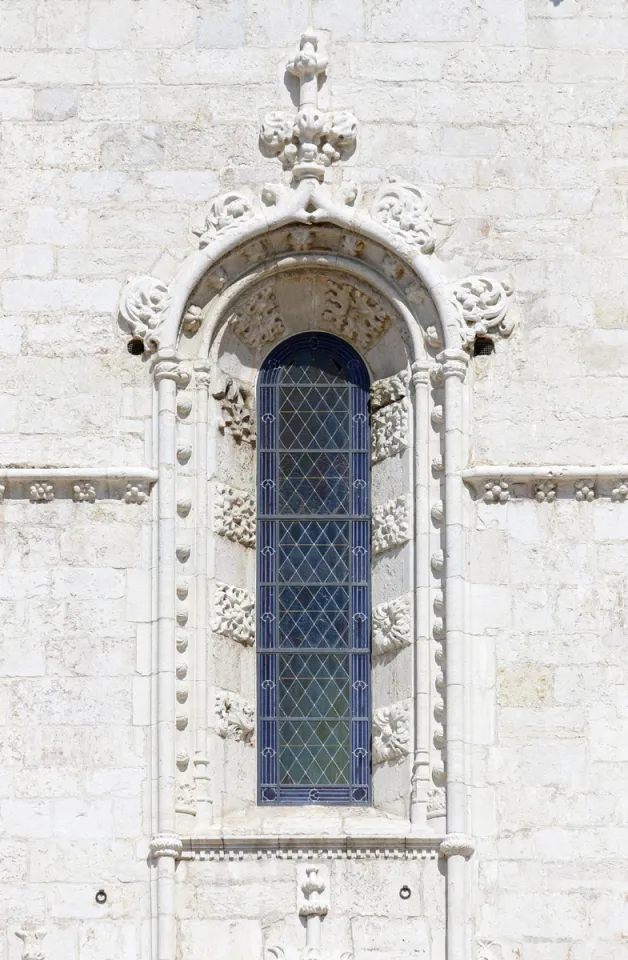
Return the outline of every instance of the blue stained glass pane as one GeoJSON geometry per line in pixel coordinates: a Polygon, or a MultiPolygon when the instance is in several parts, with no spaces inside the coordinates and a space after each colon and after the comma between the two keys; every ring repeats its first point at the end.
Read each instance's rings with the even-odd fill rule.
{"type": "Polygon", "coordinates": [[[347,343],[328,334],[303,334],[277,346],[261,369],[258,390],[258,621],[259,799],[261,804],[368,804],[370,800],[370,533],[369,378],[363,362],[347,343]]]}

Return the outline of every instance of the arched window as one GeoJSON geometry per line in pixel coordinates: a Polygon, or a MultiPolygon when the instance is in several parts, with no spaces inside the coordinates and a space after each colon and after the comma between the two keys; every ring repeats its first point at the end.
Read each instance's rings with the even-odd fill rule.
{"type": "Polygon", "coordinates": [[[259,802],[263,804],[370,804],[370,488],[369,377],[365,364],[347,343],[329,334],[298,334],[278,346],[263,363],[258,382],[258,452],[257,623],[259,766],[259,802]]]}

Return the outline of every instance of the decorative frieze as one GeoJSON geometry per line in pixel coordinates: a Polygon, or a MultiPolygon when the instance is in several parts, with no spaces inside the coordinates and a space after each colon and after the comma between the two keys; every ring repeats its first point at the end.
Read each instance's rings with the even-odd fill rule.
{"type": "Polygon", "coordinates": [[[255,352],[272,344],[285,333],[285,327],[275,295],[275,280],[270,280],[258,286],[250,293],[239,300],[229,321],[232,329],[238,338],[255,352]]]}
{"type": "Polygon", "coordinates": [[[374,555],[402,546],[410,537],[410,517],[406,497],[402,495],[380,506],[374,508],[372,519],[372,550],[374,555]]]}
{"type": "Polygon", "coordinates": [[[331,278],[326,281],[325,303],[321,319],[321,327],[343,337],[349,341],[362,353],[367,353],[383,335],[392,323],[392,317],[388,309],[375,292],[366,292],[353,283],[331,278]]]}
{"type": "Polygon", "coordinates": [[[378,764],[402,759],[410,753],[411,716],[409,704],[405,701],[377,709],[373,717],[373,737],[372,741],[373,763],[378,764]]]}
{"type": "Polygon", "coordinates": [[[252,392],[249,388],[241,384],[237,384],[233,379],[226,377],[219,389],[211,395],[220,403],[222,418],[218,428],[223,435],[228,430],[236,443],[245,442],[254,447],[256,443],[255,418],[251,400],[252,392]]]}
{"type": "Polygon", "coordinates": [[[83,481],[73,485],[72,490],[74,502],[79,503],[87,502],[92,503],[96,501],[96,492],[93,484],[88,481],[83,481]]]}
{"type": "Polygon", "coordinates": [[[404,596],[391,601],[380,604],[373,609],[372,620],[372,650],[374,657],[392,653],[410,645],[412,641],[411,606],[410,596],[404,596]]]}
{"type": "Polygon", "coordinates": [[[255,502],[251,495],[243,491],[218,483],[215,489],[214,529],[216,533],[244,546],[254,548],[256,540],[256,531],[255,502]]]}
{"type": "Polygon", "coordinates": [[[240,588],[219,582],[216,582],[215,601],[215,618],[213,622],[213,630],[217,633],[233,639],[245,645],[253,645],[255,638],[255,606],[254,599],[247,591],[240,588]]]}
{"type": "Polygon", "coordinates": [[[430,203],[423,191],[411,184],[403,182],[384,184],[377,193],[371,212],[372,218],[382,224],[394,237],[425,254],[431,254],[434,249],[433,227],[434,219],[430,203]]]}
{"type": "Polygon", "coordinates": [[[251,744],[255,733],[255,709],[239,695],[230,693],[219,693],[216,697],[215,707],[216,711],[216,730],[219,736],[225,739],[229,738],[239,742],[251,744]]]}
{"type": "Polygon", "coordinates": [[[373,835],[369,836],[361,832],[358,836],[302,835],[272,834],[235,837],[189,838],[184,840],[181,859],[220,862],[269,859],[291,861],[311,861],[313,856],[320,860],[405,861],[437,860],[441,838],[407,834],[397,837],[373,835]]]}
{"type": "Polygon", "coordinates": [[[128,504],[137,504],[141,505],[147,501],[149,495],[147,485],[141,482],[135,483],[128,482],[123,497],[124,502],[128,504]]]}
{"type": "Polygon", "coordinates": [[[595,499],[595,481],[590,478],[577,480],[574,485],[574,496],[577,501],[583,501],[590,502],[595,499]]]}
{"type": "Polygon", "coordinates": [[[32,503],[43,503],[52,501],[55,497],[55,493],[53,484],[44,482],[35,482],[30,487],[30,492],[29,497],[32,503]]]}
{"type": "Polygon", "coordinates": [[[509,486],[507,481],[502,479],[498,481],[488,481],[484,486],[484,490],[483,499],[485,503],[505,503],[510,499],[509,486]]]}
{"type": "Polygon", "coordinates": [[[489,503],[501,503],[522,498],[531,497],[540,503],[551,504],[561,499],[573,499],[582,503],[590,503],[599,498],[609,498],[619,503],[627,502],[628,496],[628,464],[599,467],[552,465],[543,467],[497,466],[468,468],[462,472],[463,479],[478,497],[489,503]]]}

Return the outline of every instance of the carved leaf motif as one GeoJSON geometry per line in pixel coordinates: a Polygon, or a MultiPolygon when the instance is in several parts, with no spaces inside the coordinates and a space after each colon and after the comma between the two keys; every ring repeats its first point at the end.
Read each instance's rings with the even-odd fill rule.
{"type": "Polygon", "coordinates": [[[285,333],[285,327],[275,295],[273,280],[259,286],[250,294],[238,302],[230,323],[234,332],[241,341],[256,351],[273,343],[285,333]]]}
{"type": "Polygon", "coordinates": [[[392,323],[392,317],[375,294],[367,293],[349,283],[336,280],[328,280],[325,299],[325,306],[321,320],[321,327],[343,336],[363,352],[368,352],[383,335],[392,323]]]}
{"type": "Polygon", "coordinates": [[[464,339],[471,343],[476,337],[495,332],[505,337],[510,335],[514,327],[514,321],[507,321],[507,314],[513,290],[512,284],[505,280],[500,281],[486,276],[478,276],[464,279],[453,285],[452,298],[460,313],[464,339]]]}
{"type": "Polygon", "coordinates": [[[371,411],[375,412],[388,405],[401,400],[407,396],[407,383],[408,377],[406,371],[374,382],[371,387],[371,411]]]}
{"type": "Polygon", "coordinates": [[[248,547],[254,547],[256,534],[255,527],[255,506],[253,498],[246,492],[221,484],[217,484],[216,489],[214,527],[216,533],[242,545],[248,547]]]}
{"type": "Polygon", "coordinates": [[[376,710],[373,719],[373,762],[377,764],[400,759],[409,754],[410,750],[410,711],[407,703],[401,702],[376,710]]]}
{"type": "Polygon", "coordinates": [[[245,590],[219,582],[216,586],[215,605],[215,618],[212,629],[217,633],[231,638],[242,644],[250,645],[254,643],[255,636],[254,611],[255,606],[253,597],[245,590]]]}
{"type": "Polygon", "coordinates": [[[427,810],[427,814],[433,817],[443,815],[446,813],[446,808],[445,789],[442,787],[436,787],[428,792],[427,810]]]}
{"type": "Polygon", "coordinates": [[[408,444],[409,420],[409,412],[408,401],[404,399],[384,407],[372,415],[372,462],[377,463],[389,457],[394,456],[407,448],[408,444]]]}
{"type": "Polygon", "coordinates": [[[199,237],[199,245],[201,249],[208,245],[215,236],[221,233],[238,227],[254,216],[253,206],[250,200],[243,195],[234,191],[220,196],[213,200],[206,216],[203,228],[193,230],[199,237]]]}
{"type": "Polygon", "coordinates": [[[167,286],[161,282],[149,276],[144,275],[131,278],[123,289],[121,297],[119,311],[131,336],[144,340],[150,350],[158,349],[159,339],[153,334],[149,335],[160,323],[170,303],[170,294],[167,286]]]}
{"type": "Polygon", "coordinates": [[[411,621],[411,609],[410,598],[406,596],[379,605],[373,609],[373,654],[377,656],[389,653],[407,647],[412,641],[411,621]]]}
{"type": "Polygon", "coordinates": [[[382,223],[390,232],[410,245],[418,247],[422,253],[429,254],[434,251],[434,241],[432,231],[434,220],[429,201],[420,189],[412,184],[400,182],[386,185],[378,192],[372,210],[372,217],[382,223]]]}
{"type": "Polygon", "coordinates": [[[182,813],[195,814],[197,808],[194,785],[188,782],[177,783],[176,796],[176,812],[182,813]]]}
{"type": "Polygon", "coordinates": [[[255,420],[251,404],[251,391],[242,385],[236,383],[230,378],[226,378],[220,389],[213,393],[213,397],[220,402],[222,414],[222,421],[218,428],[223,434],[227,428],[237,443],[244,441],[254,447],[256,443],[255,430],[255,420]]]}
{"type": "Polygon", "coordinates": [[[219,693],[216,698],[217,732],[223,738],[232,738],[238,742],[251,743],[255,730],[255,713],[254,708],[238,695],[229,693],[219,693]]]}
{"type": "Polygon", "coordinates": [[[409,513],[405,497],[401,496],[373,509],[372,526],[372,550],[375,555],[404,544],[410,537],[410,524],[409,513]]]}

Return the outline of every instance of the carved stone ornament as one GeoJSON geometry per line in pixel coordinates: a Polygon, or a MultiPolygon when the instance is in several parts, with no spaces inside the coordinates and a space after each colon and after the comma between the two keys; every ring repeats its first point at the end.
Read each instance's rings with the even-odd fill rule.
{"type": "Polygon", "coordinates": [[[582,479],[575,482],[574,487],[574,495],[576,500],[580,502],[592,502],[595,498],[595,481],[592,479],[582,479]]]}
{"type": "Polygon", "coordinates": [[[372,445],[371,449],[372,463],[377,463],[402,452],[407,449],[409,436],[409,403],[404,399],[395,403],[390,404],[372,414],[371,425],[371,431],[372,445]]]}
{"type": "Polygon", "coordinates": [[[128,331],[132,336],[143,340],[147,349],[153,351],[159,348],[159,339],[152,333],[159,324],[170,303],[170,294],[167,286],[154,278],[144,275],[129,278],[122,292],[119,310],[128,331]]]}
{"type": "Polygon", "coordinates": [[[224,434],[225,430],[229,431],[236,443],[245,442],[254,447],[256,443],[255,426],[255,419],[251,401],[251,390],[247,387],[236,383],[233,379],[226,377],[219,389],[211,395],[220,403],[222,418],[218,429],[224,434]]]}
{"type": "Polygon", "coordinates": [[[203,249],[218,235],[238,227],[254,215],[253,203],[248,198],[238,192],[229,192],[213,200],[206,215],[202,226],[193,228],[193,232],[199,237],[199,248],[203,249]]]}
{"type": "Polygon", "coordinates": [[[376,710],[373,717],[373,737],[372,741],[373,763],[378,764],[402,759],[410,753],[410,710],[408,702],[401,702],[376,710]]]}
{"type": "Polygon", "coordinates": [[[255,352],[272,344],[285,333],[285,327],[275,295],[275,284],[274,279],[258,286],[249,294],[238,302],[230,321],[231,326],[237,337],[255,352]]]}
{"type": "Polygon", "coordinates": [[[89,481],[84,481],[73,484],[72,491],[74,502],[79,503],[87,502],[94,503],[96,499],[96,494],[94,486],[89,481]]]}
{"type": "Polygon", "coordinates": [[[30,488],[30,500],[34,503],[43,503],[52,501],[55,497],[54,487],[51,483],[39,482],[34,482],[30,488]]]}
{"type": "Polygon", "coordinates": [[[321,320],[321,327],[342,336],[353,344],[362,353],[368,352],[389,328],[392,322],[391,315],[375,293],[367,293],[351,283],[338,279],[328,279],[325,297],[325,305],[321,320]]]}
{"type": "Polygon", "coordinates": [[[301,37],[300,50],[287,64],[287,71],[299,79],[299,108],[296,116],[290,116],[280,111],[274,111],[267,115],[260,128],[260,148],[266,155],[279,157],[285,170],[291,169],[296,182],[308,176],[323,182],[326,168],[351,152],[355,145],[357,137],[357,122],[354,116],[346,111],[326,113],[318,107],[319,76],[324,76],[328,60],[320,54],[318,36],[309,28],[301,37]]]}
{"type": "Polygon", "coordinates": [[[230,738],[236,741],[251,744],[255,730],[255,708],[237,694],[227,693],[219,693],[216,697],[216,732],[224,739],[230,738]]]}
{"type": "Polygon", "coordinates": [[[501,479],[497,481],[490,481],[485,484],[483,497],[484,503],[507,503],[510,497],[509,485],[506,480],[501,479]]]}
{"type": "Polygon", "coordinates": [[[256,542],[255,513],[255,505],[253,497],[245,492],[220,483],[216,485],[214,527],[216,533],[242,545],[246,547],[254,547],[256,542]]]}
{"type": "Polygon", "coordinates": [[[21,960],[46,960],[42,942],[46,935],[46,931],[42,928],[28,927],[25,926],[23,929],[15,931],[15,935],[22,941],[22,947],[21,960]]]}
{"type": "Polygon", "coordinates": [[[434,249],[433,226],[434,218],[429,201],[423,192],[416,186],[403,182],[384,184],[377,193],[371,212],[372,217],[383,224],[396,239],[416,248],[424,254],[431,254],[434,249]]]}
{"type": "Polygon", "coordinates": [[[323,949],[311,947],[306,947],[302,950],[292,947],[285,947],[277,945],[271,945],[265,948],[264,956],[265,960],[353,960],[353,954],[346,952],[337,953],[323,949]]]}
{"type": "Polygon", "coordinates": [[[163,857],[180,858],[183,848],[181,839],[175,834],[163,834],[154,835],[150,841],[150,851],[152,859],[156,859],[163,857]]]}
{"type": "Polygon", "coordinates": [[[146,503],[149,497],[148,485],[144,483],[138,482],[136,483],[127,483],[123,498],[124,502],[128,504],[136,504],[140,505],[146,503]]]}
{"type": "Polygon", "coordinates": [[[452,291],[453,302],[457,305],[460,313],[464,339],[467,344],[472,344],[476,337],[497,334],[506,337],[510,335],[514,327],[514,321],[506,318],[513,290],[512,284],[507,280],[499,280],[484,276],[466,278],[454,284],[452,291]]]}
{"type": "Polygon", "coordinates": [[[475,842],[473,838],[465,834],[458,833],[446,834],[440,845],[440,851],[443,856],[447,857],[459,855],[468,858],[472,855],[475,850],[475,842]]]}
{"type": "Polygon", "coordinates": [[[381,379],[374,382],[371,387],[371,412],[373,413],[389,405],[401,400],[407,396],[407,382],[408,378],[407,373],[404,372],[390,377],[381,379]]]}
{"type": "Polygon", "coordinates": [[[393,549],[407,542],[410,536],[410,518],[406,499],[403,495],[378,507],[374,508],[372,520],[372,549],[374,555],[393,549]]]}
{"type": "Polygon", "coordinates": [[[442,787],[435,787],[428,792],[427,811],[427,818],[430,819],[446,815],[446,790],[442,787]]]}
{"type": "Polygon", "coordinates": [[[308,864],[300,870],[300,881],[299,885],[302,896],[299,905],[299,916],[307,918],[312,916],[323,917],[327,915],[329,908],[329,904],[323,896],[326,891],[326,884],[323,879],[320,867],[308,864]]]}
{"type": "Polygon", "coordinates": [[[217,582],[215,597],[215,618],[213,624],[214,632],[233,639],[245,645],[253,645],[255,638],[255,605],[254,598],[246,591],[237,587],[217,582]]]}
{"type": "Polygon", "coordinates": [[[537,502],[546,502],[551,503],[556,499],[557,493],[557,482],[550,480],[544,480],[536,483],[534,489],[534,495],[537,502]]]}
{"type": "Polygon", "coordinates": [[[197,807],[194,783],[182,782],[177,784],[176,795],[175,809],[177,813],[192,815],[196,815],[197,807]]]}
{"type": "Polygon", "coordinates": [[[412,643],[411,615],[411,605],[409,596],[404,596],[391,601],[380,604],[373,609],[372,622],[373,626],[372,643],[373,656],[385,655],[408,646],[412,643]]]}

